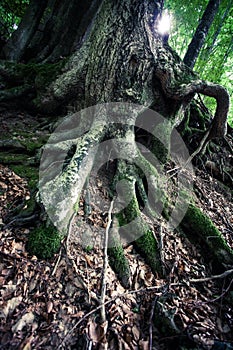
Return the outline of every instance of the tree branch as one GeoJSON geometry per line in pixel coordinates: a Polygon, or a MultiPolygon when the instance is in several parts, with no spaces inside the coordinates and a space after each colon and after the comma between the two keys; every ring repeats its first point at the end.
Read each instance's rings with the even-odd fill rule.
{"type": "Polygon", "coordinates": [[[233,273],[233,269],[230,269],[219,275],[214,275],[209,277],[197,279],[190,279],[190,282],[195,283],[204,282],[209,281],[215,279],[219,279],[224,278],[233,273]]]}
{"type": "Polygon", "coordinates": [[[108,214],[108,221],[105,233],[104,252],[104,261],[103,266],[102,281],[101,294],[100,301],[100,305],[102,306],[100,311],[101,317],[101,321],[102,323],[106,322],[105,302],[106,292],[106,273],[108,265],[108,251],[107,253],[109,236],[109,231],[112,221],[112,212],[113,208],[114,200],[112,200],[110,206],[110,208],[108,214]]]}

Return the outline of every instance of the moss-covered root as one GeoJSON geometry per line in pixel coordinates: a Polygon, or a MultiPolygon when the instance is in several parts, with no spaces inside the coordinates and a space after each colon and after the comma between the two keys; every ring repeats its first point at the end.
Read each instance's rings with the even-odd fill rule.
{"type": "MultiPolygon", "coordinates": [[[[119,233],[122,240],[128,243],[133,241],[135,248],[144,258],[151,268],[154,274],[160,274],[161,272],[160,256],[157,242],[150,228],[143,218],[140,209],[137,196],[136,183],[139,176],[134,166],[122,160],[118,165],[118,171],[115,180],[125,180],[123,187],[123,184],[120,192],[118,189],[118,199],[121,199],[121,202],[129,204],[123,210],[118,213],[119,233]]],[[[158,200],[162,197],[160,195],[154,199],[158,200]]],[[[156,175],[151,181],[155,181],[156,177],[156,175]]]]}
{"type": "Polygon", "coordinates": [[[195,235],[202,240],[205,245],[209,249],[211,254],[217,259],[219,263],[226,264],[233,264],[233,251],[227,244],[219,231],[212,222],[199,208],[192,204],[190,204],[185,216],[183,220],[180,225],[181,227],[188,236],[195,239],[195,235]]]}
{"type": "Polygon", "coordinates": [[[50,225],[48,227],[44,224],[36,228],[29,233],[28,241],[27,243],[27,247],[26,247],[30,254],[35,255],[39,258],[42,259],[47,259],[52,258],[57,251],[58,251],[61,244],[62,237],[54,226],[50,225]]]}
{"type": "Polygon", "coordinates": [[[147,264],[151,267],[152,271],[155,275],[158,274],[162,275],[160,274],[162,273],[159,252],[158,244],[154,236],[152,231],[148,227],[144,234],[133,243],[135,247],[135,248],[144,258],[147,264]]]}
{"type": "Polygon", "coordinates": [[[126,259],[122,245],[119,242],[116,246],[109,248],[108,249],[109,263],[112,268],[117,274],[119,279],[124,287],[127,288],[129,287],[130,270],[128,260],[126,259]]]}

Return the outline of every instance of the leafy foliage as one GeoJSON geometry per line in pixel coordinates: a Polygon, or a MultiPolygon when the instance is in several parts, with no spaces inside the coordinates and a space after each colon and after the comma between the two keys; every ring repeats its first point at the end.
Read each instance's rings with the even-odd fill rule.
{"type": "MultiPolygon", "coordinates": [[[[211,27],[204,45],[194,68],[200,75],[203,79],[217,83],[218,83],[226,87],[229,92],[232,100],[233,96],[233,77],[232,73],[233,57],[232,21],[233,17],[233,0],[223,0],[220,5],[219,11],[211,27]]],[[[166,0],[165,5],[172,15],[172,26],[169,43],[178,53],[183,58],[200,19],[207,5],[208,1],[195,0],[191,2],[186,0],[181,3],[178,1],[166,0]]],[[[214,100],[206,98],[205,102],[212,112],[215,107],[214,100]]],[[[232,105],[229,115],[229,121],[233,126],[233,108],[232,105]]]]}
{"type": "Polygon", "coordinates": [[[2,0],[0,4],[0,35],[1,39],[7,40],[13,32],[17,27],[29,3],[29,0],[2,0]]]}

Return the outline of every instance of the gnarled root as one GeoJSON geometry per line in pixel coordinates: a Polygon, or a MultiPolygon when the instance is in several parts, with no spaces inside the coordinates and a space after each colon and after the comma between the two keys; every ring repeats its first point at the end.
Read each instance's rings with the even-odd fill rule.
{"type": "Polygon", "coordinates": [[[228,246],[223,237],[219,231],[212,222],[199,208],[192,204],[190,204],[186,213],[183,220],[180,225],[183,230],[188,237],[192,240],[200,240],[203,248],[205,248],[209,251],[210,255],[214,257],[218,263],[225,265],[233,265],[233,250],[228,246]]]}

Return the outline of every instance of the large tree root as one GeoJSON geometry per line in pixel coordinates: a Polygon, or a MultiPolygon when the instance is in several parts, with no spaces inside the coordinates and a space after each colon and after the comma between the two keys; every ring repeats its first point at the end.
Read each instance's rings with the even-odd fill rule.
{"type": "MultiPolygon", "coordinates": [[[[120,129],[113,123],[107,122],[107,116],[103,114],[95,119],[89,131],[81,136],[79,129],[78,134],[73,130],[62,133],[55,133],[47,145],[42,158],[40,178],[40,196],[49,217],[64,237],[70,229],[72,219],[78,210],[79,200],[87,179],[93,170],[95,174],[106,161],[107,157],[101,158],[111,147],[110,158],[116,162],[115,176],[113,177],[110,196],[115,199],[113,208],[114,224],[109,233],[109,248],[110,264],[117,273],[124,286],[128,286],[130,279],[130,269],[124,253],[123,246],[133,242],[135,249],[139,251],[151,268],[154,274],[162,274],[159,246],[153,231],[153,225],[150,225],[150,221],[165,215],[164,206],[165,201],[167,209],[170,205],[169,200],[165,193],[160,169],[158,169],[142,155],[135,142],[133,125],[122,124],[120,129]],[[68,159],[64,157],[73,148],[68,159]]],[[[210,250],[221,264],[231,264],[233,260],[232,252],[211,221],[204,216],[198,209],[190,204],[181,225],[185,232],[198,233],[205,242],[210,250]]]]}
{"type": "Polygon", "coordinates": [[[118,222],[118,235],[111,235],[115,248],[111,249],[113,243],[109,242],[111,257],[117,256],[118,262],[114,267],[124,284],[127,285],[128,273],[128,267],[123,256],[122,244],[129,243],[135,241],[135,246],[145,257],[155,274],[161,271],[160,265],[158,245],[151,229],[142,216],[148,214],[154,218],[158,210],[162,211],[163,189],[160,188],[158,171],[140,152],[134,140],[134,128],[126,124],[120,131],[114,124],[106,129],[104,119],[100,121],[95,121],[89,131],[82,136],[75,137],[72,133],[65,135],[55,134],[46,146],[42,157],[40,177],[40,197],[51,220],[63,235],[67,234],[71,221],[77,210],[80,197],[87,178],[92,170],[101,162],[101,155],[103,151],[100,146],[106,140],[108,147],[112,146],[112,156],[117,162],[117,168],[113,183],[114,191],[113,196],[117,196],[115,203],[115,217],[118,222]],[[65,154],[74,145],[73,154],[64,167],[65,154]],[[148,189],[144,188],[142,177],[146,175],[148,189]],[[141,195],[138,199],[137,188],[141,189],[141,195]],[[144,208],[144,214],[142,215],[140,207],[142,204],[144,208]],[[150,194],[148,199],[146,194],[149,190],[150,194]],[[125,148],[121,147],[123,141],[125,148]]]}

